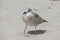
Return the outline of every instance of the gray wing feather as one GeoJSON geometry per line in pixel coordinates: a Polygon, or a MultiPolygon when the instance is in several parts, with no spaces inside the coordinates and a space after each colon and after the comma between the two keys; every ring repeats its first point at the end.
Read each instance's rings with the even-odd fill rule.
{"type": "Polygon", "coordinates": [[[38,14],[34,13],[33,12],[34,18],[33,16],[33,21],[35,21],[37,23],[42,23],[43,20],[38,14]]]}

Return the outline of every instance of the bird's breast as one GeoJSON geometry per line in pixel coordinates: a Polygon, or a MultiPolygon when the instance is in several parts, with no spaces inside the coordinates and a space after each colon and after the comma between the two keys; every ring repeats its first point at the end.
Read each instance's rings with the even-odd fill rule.
{"type": "Polygon", "coordinates": [[[33,18],[31,14],[25,14],[27,15],[23,15],[23,19],[25,22],[29,22],[32,21],[32,17],[33,18]]]}

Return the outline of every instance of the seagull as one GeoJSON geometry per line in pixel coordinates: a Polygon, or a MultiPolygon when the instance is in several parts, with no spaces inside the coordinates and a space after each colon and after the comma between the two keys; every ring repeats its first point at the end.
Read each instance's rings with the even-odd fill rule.
{"type": "Polygon", "coordinates": [[[38,25],[42,23],[47,22],[49,22],[43,19],[37,14],[33,12],[31,8],[30,8],[26,11],[28,12],[23,12],[22,18],[26,25],[25,24],[24,35],[26,30],[26,29],[28,25],[30,26],[34,26],[35,28],[35,33],[36,31],[37,24],[38,25]]]}

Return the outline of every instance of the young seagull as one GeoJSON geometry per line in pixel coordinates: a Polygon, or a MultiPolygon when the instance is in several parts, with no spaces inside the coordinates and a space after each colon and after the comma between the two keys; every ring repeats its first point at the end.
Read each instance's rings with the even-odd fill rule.
{"type": "Polygon", "coordinates": [[[29,9],[28,10],[28,11],[23,13],[22,17],[24,22],[26,23],[24,33],[24,35],[28,24],[30,26],[35,26],[35,33],[36,31],[36,26],[42,23],[47,22],[47,21],[43,19],[37,14],[31,11],[33,10],[29,9]]]}

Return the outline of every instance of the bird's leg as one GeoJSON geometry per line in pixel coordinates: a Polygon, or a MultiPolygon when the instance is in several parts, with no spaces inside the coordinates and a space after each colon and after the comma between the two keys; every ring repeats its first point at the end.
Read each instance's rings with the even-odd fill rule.
{"type": "Polygon", "coordinates": [[[25,26],[24,33],[24,35],[27,27],[27,24],[25,26]]]}
{"type": "Polygon", "coordinates": [[[36,31],[36,25],[35,27],[35,33],[36,31]]]}

